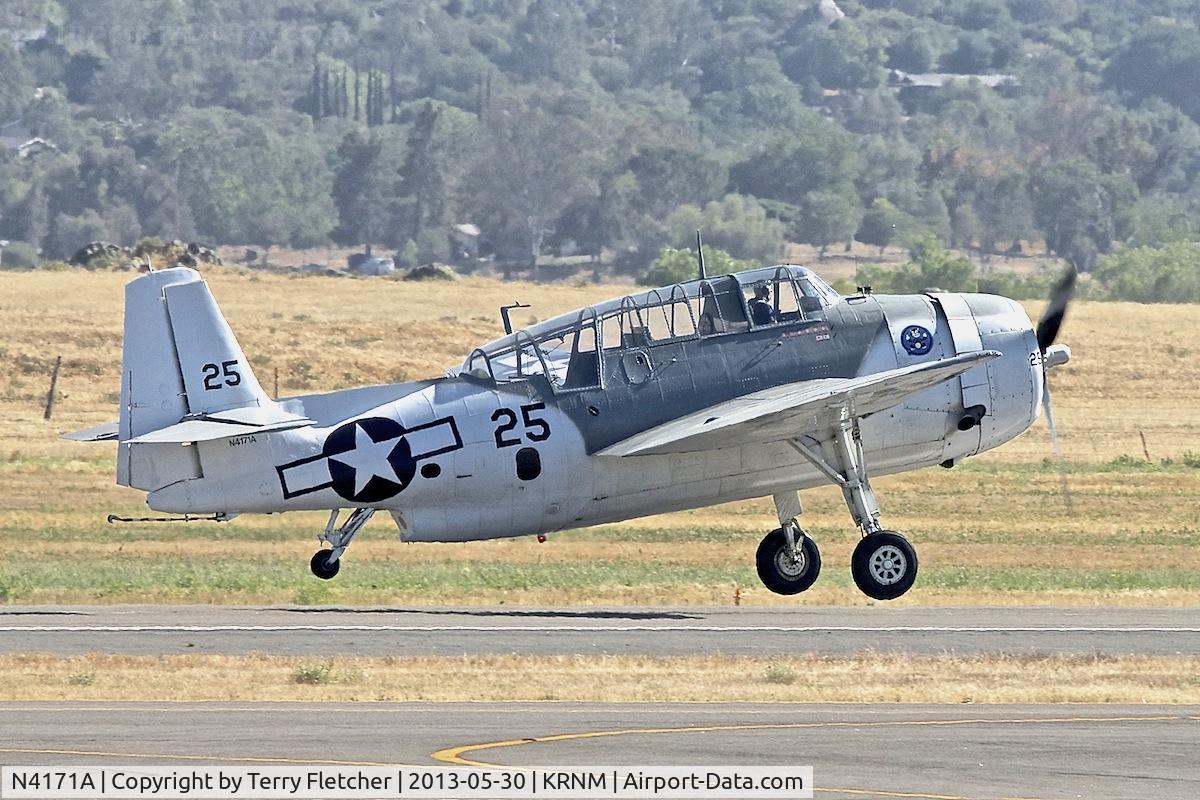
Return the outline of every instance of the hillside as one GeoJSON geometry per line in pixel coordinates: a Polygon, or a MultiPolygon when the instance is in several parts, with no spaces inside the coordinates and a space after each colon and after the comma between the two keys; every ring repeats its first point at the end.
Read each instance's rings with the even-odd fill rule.
{"type": "MultiPolygon", "coordinates": [[[[96,238],[130,245],[147,236],[253,247],[267,260],[272,247],[377,247],[403,265],[442,260],[488,274],[541,273],[538,260],[577,255],[597,261],[593,273],[638,276],[663,246],[683,246],[702,227],[710,244],[742,259],[774,261],[791,241],[833,254],[855,239],[863,247],[906,247],[923,232],[987,265],[999,253],[1052,253],[1089,272],[1122,245],[1156,248],[1197,239],[1200,160],[1200,5],[1195,1],[959,0],[721,1],[532,0],[498,3],[487,0],[284,0],[268,3],[113,0],[7,0],[0,13],[0,234],[9,266],[67,257],[96,238]]],[[[1153,300],[1198,299],[1200,287],[1154,261],[1153,300]]],[[[1145,295],[1125,286],[1113,296],[1145,295]]]]}

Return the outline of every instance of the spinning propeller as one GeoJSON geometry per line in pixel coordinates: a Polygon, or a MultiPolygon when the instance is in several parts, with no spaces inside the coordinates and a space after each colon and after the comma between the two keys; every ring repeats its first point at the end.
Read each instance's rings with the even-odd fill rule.
{"type": "Polygon", "coordinates": [[[1077,273],[1073,267],[1069,267],[1063,278],[1053,289],[1049,303],[1038,322],[1036,330],[1036,337],[1040,352],[1043,372],[1043,384],[1042,401],[1051,437],[1052,447],[1058,462],[1061,485],[1068,515],[1074,514],[1067,478],[1065,459],[1059,443],[1053,412],[1047,371],[1052,367],[1067,363],[1071,355],[1070,348],[1065,345],[1054,345],[1076,287],[1077,273]]]}

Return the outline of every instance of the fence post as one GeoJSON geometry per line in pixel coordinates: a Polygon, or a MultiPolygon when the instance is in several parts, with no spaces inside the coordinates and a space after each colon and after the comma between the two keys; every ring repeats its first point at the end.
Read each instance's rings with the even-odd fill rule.
{"type": "Polygon", "coordinates": [[[44,420],[50,420],[52,416],[57,388],[57,384],[62,358],[60,354],[56,359],[52,374],[50,386],[46,401],[44,415],[44,420]]]}

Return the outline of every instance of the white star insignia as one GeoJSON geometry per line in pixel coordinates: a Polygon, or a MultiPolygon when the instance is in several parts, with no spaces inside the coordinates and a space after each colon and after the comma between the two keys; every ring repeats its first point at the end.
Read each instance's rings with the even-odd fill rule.
{"type": "Polygon", "coordinates": [[[329,457],[330,459],[351,468],[355,471],[355,485],[354,494],[358,495],[363,491],[372,478],[379,477],[394,483],[401,482],[388,458],[397,441],[402,437],[398,436],[376,443],[361,425],[355,424],[355,449],[329,457]]]}

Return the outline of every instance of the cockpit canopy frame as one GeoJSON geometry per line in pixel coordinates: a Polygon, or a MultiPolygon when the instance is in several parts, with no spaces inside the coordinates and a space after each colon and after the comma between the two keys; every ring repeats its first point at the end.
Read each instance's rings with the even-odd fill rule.
{"type": "Polygon", "coordinates": [[[775,312],[771,325],[807,321],[820,315],[825,307],[841,301],[840,295],[806,267],[795,265],[778,265],[656,288],[579,309],[522,329],[473,350],[459,369],[458,373],[498,383],[524,380],[543,375],[557,394],[603,388],[603,358],[635,348],[648,348],[670,343],[735,334],[764,327],[753,322],[747,301],[756,286],[771,286],[775,312]]]}

